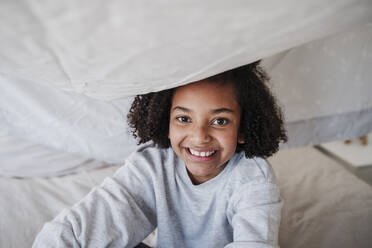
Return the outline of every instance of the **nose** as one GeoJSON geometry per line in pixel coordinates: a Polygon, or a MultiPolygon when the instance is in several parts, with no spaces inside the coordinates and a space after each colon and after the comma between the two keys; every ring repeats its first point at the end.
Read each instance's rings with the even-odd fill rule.
{"type": "Polygon", "coordinates": [[[197,125],[199,126],[195,126],[191,131],[191,135],[192,139],[195,144],[205,144],[211,141],[212,138],[209,132],[209,130],[207,126],[201,125],[197,125]]]}

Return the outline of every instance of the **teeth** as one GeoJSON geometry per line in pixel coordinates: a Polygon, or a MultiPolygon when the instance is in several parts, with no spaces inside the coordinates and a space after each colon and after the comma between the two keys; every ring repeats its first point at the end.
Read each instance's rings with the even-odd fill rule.
{"type": "Polygon", "coordinates": [[[207,157],[212,155],[216,152],[214,151],[204,152],[200,152],[193,150],[190,148],[189,149],[190,153],[196,156],[205,157],[207,157]]]}

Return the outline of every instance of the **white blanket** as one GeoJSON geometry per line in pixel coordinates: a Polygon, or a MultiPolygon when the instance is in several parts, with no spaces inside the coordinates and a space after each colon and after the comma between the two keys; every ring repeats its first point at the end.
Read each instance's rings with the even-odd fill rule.
{"type": "Polygon", "coordinates": [[[329,35],[357,26],[372,22],[372,2],[368,0],[280,0],[236,0],[232,1],[218,0],[183,0],[179,1],[161,0],[154,2],[143,0],[132,1],[112,0],[69,0],[61,1],[21,0],[2,0],[0,4],[0,74],[10,75],[67,90],[85,94],[100,99],[114,99],[126,96],[174,87],[204,78],[228,70],[329,35]]]}

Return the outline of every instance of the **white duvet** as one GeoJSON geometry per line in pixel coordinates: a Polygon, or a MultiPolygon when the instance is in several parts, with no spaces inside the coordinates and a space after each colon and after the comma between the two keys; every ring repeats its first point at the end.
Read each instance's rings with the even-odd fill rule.
{"type": "Polygon", "coordinates": [[[101,99],[114,99],[126,96],[169,88],[205,78],[223,71],[234,68],[332,34],[372,22],[372,2],[368,0],[301,0],[277,0],[235,0],[231,1],[217,0],[183,0],[179,1],[159,0],[155,2],[144,0],[131,1],[113,0],[48,1],[34,0],[2,0],[0,4],[0,39],[2,43],[0,51],[0,73],[19,77],[38,84],[51,85],[57,88],[80,93],[101,99]]]}

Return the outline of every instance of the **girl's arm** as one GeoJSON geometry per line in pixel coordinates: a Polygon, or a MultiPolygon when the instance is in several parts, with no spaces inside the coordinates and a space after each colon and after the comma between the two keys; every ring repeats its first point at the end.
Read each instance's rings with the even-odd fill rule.
{"type": "Polygon", "coordinates": [[[133,247],[139,243],[156,228],[155,203],[155,199],[152,186],[151,177],[147,175],[139,168],[128,162],[117,171],[113,177],[106,178],[100,186],[95,188],[83,199],[71,208],[62,212],[51,222],[45,224],[42,230],[36,238],[33,246],[34,248],[45,247],[133,247]]]}
{"type": "Polygon", "coordinates": [[[224,247],[226,248],[240,247],[269,248],[278,248],[278,236],[281,214],[281,210],[283,203],[280,197],[278,186],[275,183],[264,181],[245,184],[240,190],[233,195],[231,203],[229,207],[228,214],[230,222],[233,228],[233,242],[224,247]]]}

